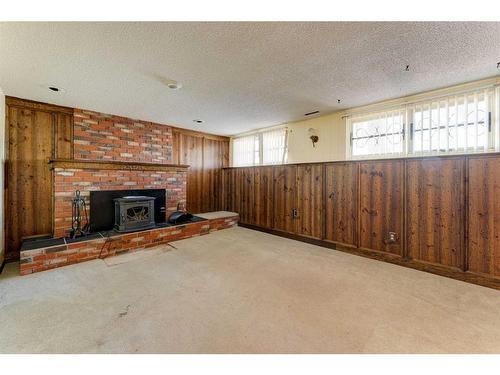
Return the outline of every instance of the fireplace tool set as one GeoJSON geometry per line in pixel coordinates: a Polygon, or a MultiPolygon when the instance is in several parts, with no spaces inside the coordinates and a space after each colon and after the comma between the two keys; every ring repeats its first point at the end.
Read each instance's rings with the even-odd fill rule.
{"type": "Polygon", "coordinates": [[[89,224],[87,212],[86,203],[79,190],[77,190],[73,199],[72,204],[72,229],[70,233],[70,237],[74,238],[86,235],[89,233],[89,224]]]}

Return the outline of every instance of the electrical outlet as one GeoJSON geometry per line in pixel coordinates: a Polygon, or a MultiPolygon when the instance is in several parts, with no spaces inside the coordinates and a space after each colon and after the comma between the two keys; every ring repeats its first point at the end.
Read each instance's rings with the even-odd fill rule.
{"type": "Polygon", "coordinates": [[[397,241],[397,234],[394,232],[389,232],[388,235],[388,243],[396,243],[397,241]]]}

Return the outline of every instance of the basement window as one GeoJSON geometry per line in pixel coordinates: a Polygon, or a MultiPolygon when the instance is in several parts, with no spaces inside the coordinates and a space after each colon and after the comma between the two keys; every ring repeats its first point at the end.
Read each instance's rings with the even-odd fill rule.
{"type": "Polygon", "coordinates": [[[401,155],[404,151],[405,128],[404,119],[405,113],[401,108],[396,110],[388,111],[354,117],[350,119],[351,133],[350,143],[352,156],[357,157],[379,156],[392,155],[401,155]]]}
{"type": "Polygon", "coordinates": [[[487,90],[452,96],[413,105],[408,108],[410,123],[410,153],[421,154],[426,154],[460,152],[481,152],[494,148],[491,104],[494,93],[487,90]]]}
{"type": "Polygon", "coordinates": [[[498,125],[494,125],[499,108],[498,104],[500,100],[499,89],[490,88],[455,94],[424,101],[411,103],[383,112],[354,115],[347,117],[347,124],[350,136],[348,148],[350,158],[362,158],[433,155],[440,154],[463,153],[494,151],[498,146],[495,136],[498,125]]]}
{"type": "Polygon", "coordinates": [[[258,135],[254,134],[255,135],[243,136],[245,137],[234,138],[232,144],[233,166],[249,166],[256,165],[260,164],[260,143],[258,135]]]}
{"type": "Polygon", "coordinates": [[[287,133],[286,128],[281,128],[260,132],[250,135],[232,138],[232,165],[236,167],[243,166],[282,164],[286,162],[287,149],[286,145],[287,141],[287,133]]]}

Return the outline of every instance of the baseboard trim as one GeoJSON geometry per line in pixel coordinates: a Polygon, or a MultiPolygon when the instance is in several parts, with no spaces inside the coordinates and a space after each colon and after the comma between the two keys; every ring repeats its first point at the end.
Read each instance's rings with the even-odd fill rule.
{"type": "Polygon", "coordinates": [[[486,276],[469,272],[465,272],[459,269],[438,265],[420,262],[395,255],[371,250],[346,246],[330,242],[324,240],[306,237],[300,235],[243,223],[238,223],[239,226],[303,242],[364,257],[422,271],[457,280],[500,290],[500,279],[486,276]]]}

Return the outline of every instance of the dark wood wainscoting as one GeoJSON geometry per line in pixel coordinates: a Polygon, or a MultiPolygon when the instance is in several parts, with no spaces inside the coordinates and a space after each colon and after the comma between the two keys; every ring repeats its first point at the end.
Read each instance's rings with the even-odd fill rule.
{"type": "Polygon", "coordinates": [[[320,164],[297,165],[296,191],[297,191],[296,233],[302,235],[320,239],[323,237],[323,209],[323,166],[320,164]]]}
{"type": "Polygon", "coordinates": [[[359,193],[360,205],[359,217],[360,223],[359,237],[360,241],[359,246],[363,248],[386,252],[397,255],[403,256],[403,160],[388,161],[368,162],[360,163],[359,173],[360,185],[359,193]]]}
{"type": "Polygon", "coordinates": [[[225,194],[224,209],[239,212],[244,226],[348,252],[482,285],[500,289],[500,154],[429,157],[383,160],[370,160],[237,168],[224,168],[223,175],[225,194]]]}
{"type": "Polygon", "coordinates": [[[500,278],[500,157],[484,156],[474,156],[469,158],[468,163],[468,215],[467,225],[468,233],[468,246],[467,267],[469,271],[500,278]]]}
{"type": "Polygon", "coordinates": [[[273,202],[274,212],[273,229],[294,233],[295,229],[296,203],[296,165],[290,166],[281,166],[274,168],[273,182],[274,184],[274,195],[273,202]]]}
{"type": "Polygon", "coordinates": [[[406,166],[407,186],[406,190],[407,202],[407,231],[406,235],[408,255],[411,259],[463,269],[464,265],[465,199],[465,158],[457,157],[458,158],[408,160],[406,166]]]}
{"type": "Polygon", "coordinates": [[[357,194],[358,180],[358,164],[345,162],[347,163],[333,163],[324,165],[325,173],[325,240],[343,244],[350,246],[357,246],[358,242],[358,198],[357,194]]]}

